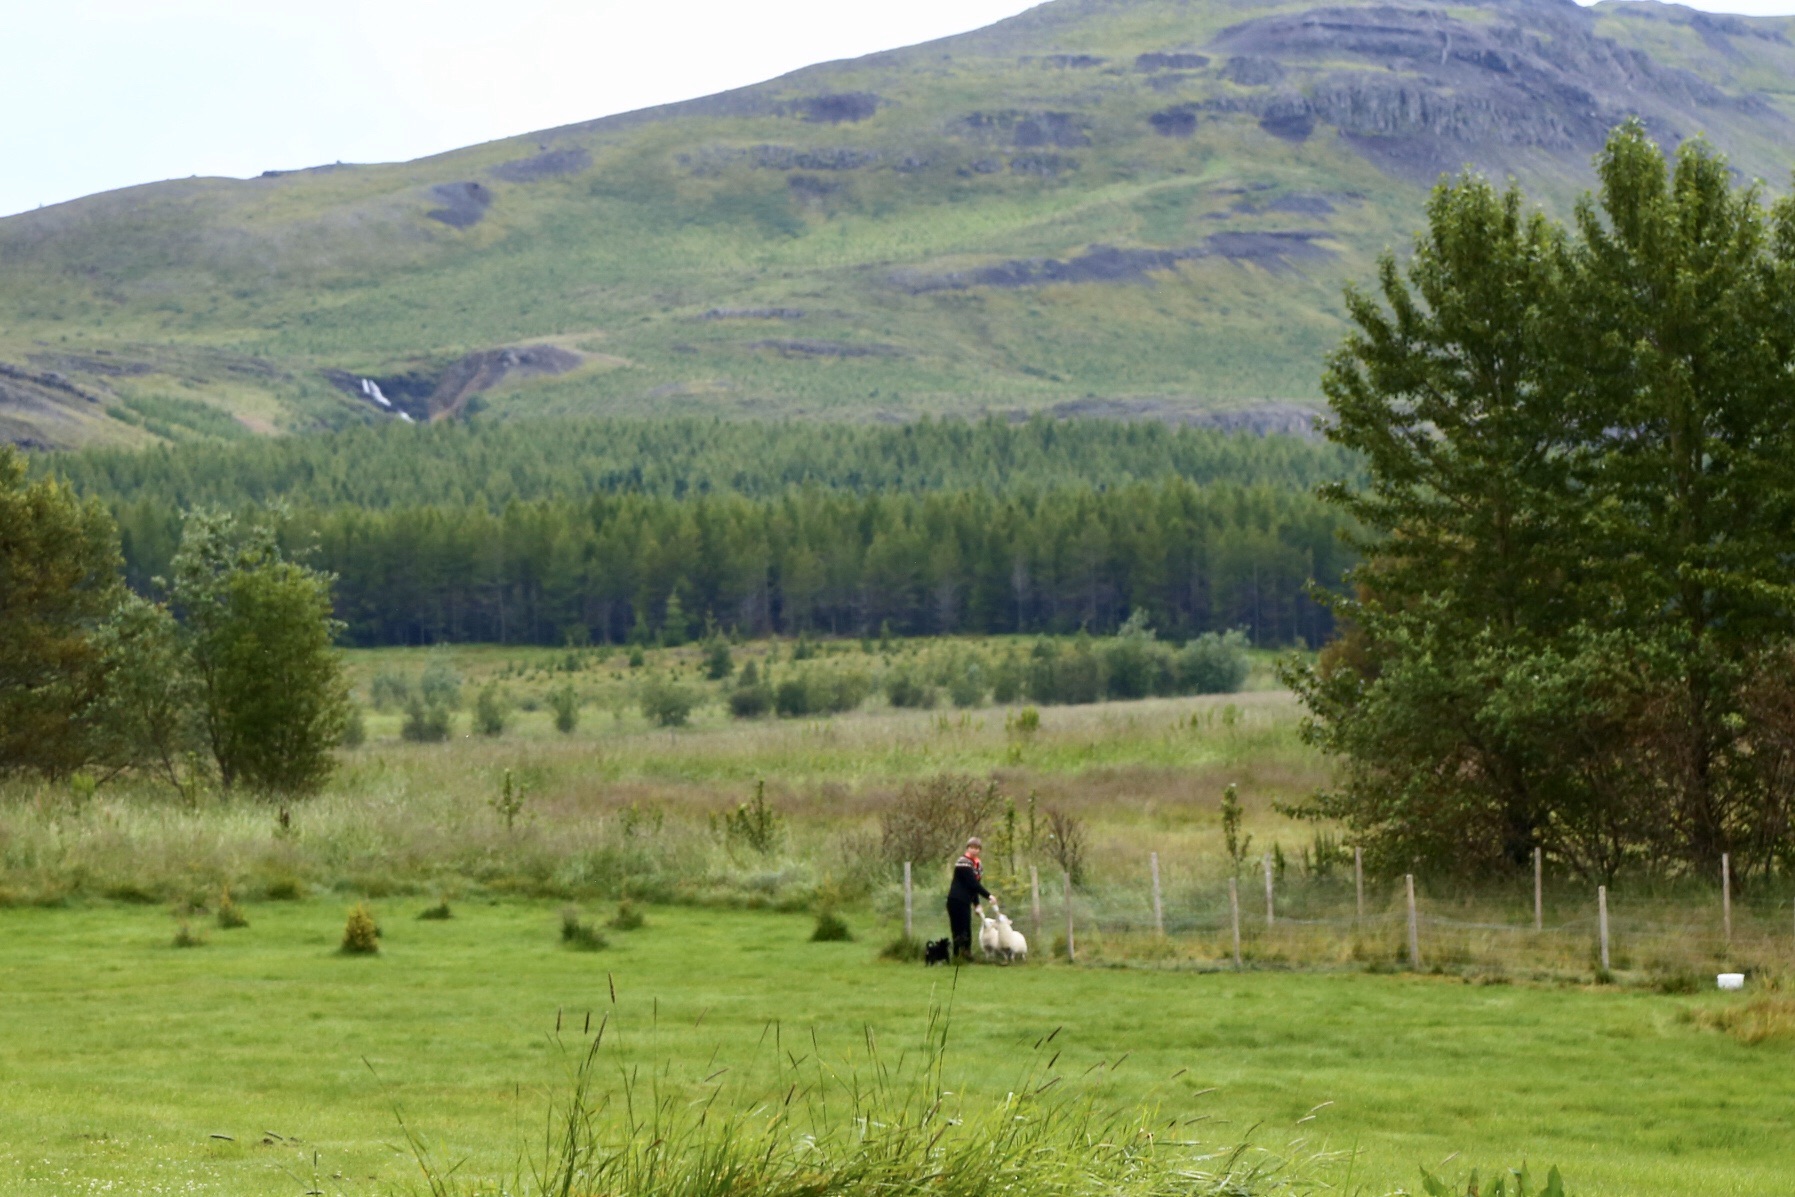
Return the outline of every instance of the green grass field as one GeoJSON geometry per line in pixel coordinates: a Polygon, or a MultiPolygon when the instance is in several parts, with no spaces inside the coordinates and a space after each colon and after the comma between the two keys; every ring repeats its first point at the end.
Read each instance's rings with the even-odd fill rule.
{"type": "Polygon", "coordinates": [[[1219,1147],[1245,1138],[1281,1153],[1334,1149],[1357,1153],[1324,1175],[1372,1194],[1419,1187],[1420,1171],[1558,1164],[1578,1195],[1783,1194],[1795,1150],[1795,1074],[1787,1040],[1747,1046],[1700,1025],[1691,1012],[1737,1000],[1579,987],[1479,986],[1426,977],[1065,967],[1062,963],[946,970],[877,961],[875,946],[890,929],[856,918],[857,942],[811,945],[805,916],[665,908],[597,954],[562,950],[553,905],[466,903],[449,922],[416,921],[422,901],[378,903],[385,934],[378,958],[337,956],[345,904],[337,900],[251,904],[247,929],[210,932],[204,947],[173,949],[171,917],[156,907],[0,911],[0,1143],[0,1191],[11,1193],[372,1193],[419,1182],[393,1113],[396,1105],[445,1160],[466,1159],[469,1173],[502,1171],[539,1139],[547,1100],[565,1088],[567,1059],[552,1043],[557,1015],[576,1053],[587,1011],[614,1017],[625,1057],[694,1089],[719,1067],[770,1077],[769,1022],[795,1054],[846,1058],[873,1028],[888,1056],[917,1047],[930,1002],[952,1002],[949,1084],[999,1099],[1037,1039],[1060,1026],[1058,1073],[1099,1088],[1103,1102],[1211,1116],[1194,1133],[1219,1147]]]}

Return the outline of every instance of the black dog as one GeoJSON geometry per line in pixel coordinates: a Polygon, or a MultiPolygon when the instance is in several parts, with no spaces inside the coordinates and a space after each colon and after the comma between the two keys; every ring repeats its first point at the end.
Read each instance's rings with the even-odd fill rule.
{"type": "Polygon", "coordinates": [[[926,942],[924,960],[925,966],[948,963],[950,958],[950,940],[945,938],[926,942]]]}

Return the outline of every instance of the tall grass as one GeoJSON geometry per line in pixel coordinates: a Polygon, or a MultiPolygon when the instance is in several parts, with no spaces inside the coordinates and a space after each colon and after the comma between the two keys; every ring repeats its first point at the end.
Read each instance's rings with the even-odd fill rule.
{"type": "Polygon", "coordinates": [[[1192,1130],[1210,1116],[1193,1108],[1110,1107],[1103,1100],[1106,1065],[1077,1078],[1057,1071],[1056,1030],[1044,1028],[1003,1100],[965,1099],[951,1074],[950,1009],[937,1006],[928,1015],[921,1043],[890,1058],[869,1026],[855,1051],[829,1059],[815,1032],[793,1041],[777,1022],[765,1028],[758,1049],[766,1067],[733,1068],[713,1054],[703,1076],[683,1076],[675,1065],[625,1050],[609,1015],[583,1047],[571,1050],[568,1088],[549,1106],[542,1140],[507,1177],[462,1177],[399,1115],[426,1191],[433,1197],[895,1197],[907,1194],[1051,1197],[1250,1197],[1318,1191],[1350,1161],[1296,1140],[1278,1152],[1241,1142],[1204,1142],[1192,1130]]]}

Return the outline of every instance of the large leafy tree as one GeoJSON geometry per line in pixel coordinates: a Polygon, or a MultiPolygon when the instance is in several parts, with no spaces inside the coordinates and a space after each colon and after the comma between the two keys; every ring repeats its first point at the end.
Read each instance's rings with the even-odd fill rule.
{"type": "Polygon", "coordinates": [[[243,786],[279,794],[302,793],[319,787],[332,769],[332,753],[349,713],[348,689],[332,642],[342,626],[331,617],[330,576],[284,558],[271,530],[264,525],[244,525],[227,515],[196,513],[190,516],[174,566],[173,600],[180,615],[198,696],[200,725],[224,787],[243,786]]]}
{"type": "Polygon", "coordinates": [[[28,482],[22,456],[9,446],[0,446],[0,771],[31,769],[58,776],[85,765],[93,753],[92,727],[85,715],[104,686],[103,659],[93,637],[121,598],[118,551],[111,521],[97,501],[80,501],[66,484],[50,479],[28,482]]]}
{"type": "Polygon", "coordinates": [[[1308,812],[1344,820],[1383,866],[1500,867],[1540,846],[1587,872],[1605,877],[1641,857],[1705,867],[1729,849],[1760,869],[1788,847],[1788,787],[1777,667],[1795,630],[1789,556],[1795,461],[1786,415],[1795,399],[1790,316],[1795,213],[1787,202],[1767,213],[1755,189],[1734,189],[1724,163],[1701,143],[1685,144],[1671,167],[1636,124],[1616,130],[1598,164],[1602,190],[1579,206],[1573,233],[1524,210],[1523,197],[1468,174],[1438,187],[1407,271],[1384,259],[1378,299],[1348,294],[1355,330],[1333,360],[1324,384],[1339,418],[1331,436],[1366,457],[1368,485],[1332,494],[1367,530],[1353,593],[1335,604],[1346,631],[1314,668],[1290,674],[1312,712],[1311,736],[1343,762],[1340,784],[1317,797],[1308,812]]]}

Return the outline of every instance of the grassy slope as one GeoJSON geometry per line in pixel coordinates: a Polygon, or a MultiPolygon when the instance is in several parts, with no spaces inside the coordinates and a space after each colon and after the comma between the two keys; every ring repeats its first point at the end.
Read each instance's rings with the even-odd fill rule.
{"type": "MultiPolygon", "coordinates": [[[[1382,173],[1332,135],[1295,144],[1264,134],[1248,116],[1207,119],[1191,139],[1153,136],[1145,117],[1171,104],[1241,94],[1212,67],[1163,87],[1129,65],[1138,52],[1202,48],[1223,27],[1295,4],[1058,1],[989,30],[934,44],[809,69],[762,86],[669,110],[528,135],[406,164],[318,170],[250,181],[184,180],[111,193],[0,221],[0,359],[37,358],[128,400],[198,399],[237,414],[255,430],[316,426],[349,413],[318,373],[329,366],[374,374],[439,369],[463,353],[495,345],[550,339],[592,355],[576,374],[500,388],[489,401],[517,412],[713,410],[845,416],[1046,406],[1091,395],[1203,406],[1274,397],[1314,398],[1321,353],[1340,336],[1340,281],[1366,275],[1378,250],[1404,242],[1419,218],[1419,186],[1382,173]],[[1014,258],[1069,257],[1092,245],[1189,247],[1213,232],[1325,228],[1335,258],[1279,270],[1209,257],[1139,282],[912,292],[892,281],[1014,258]],[[1000,168],[1026,155],[1001,135],[967,130],[967,113],[1073,112],[1091,144],[1039,149],[1062,160],[1052,178],[1000,168]],[[497,198],[481,223],[459,231],[425,218],[434,184],[481,179],[497,198]],[[751,166],[753,146],[877,153],[878,165],[851,170],[782,171],[751,166]],[[485,172],[545,148],[586,150],[594,165],[580,174],[526,183],[497,181],[485,172]],[[868,120],[837,125],[802,120],[790,105],[808,95],[876,92],[882,105],[868,120]],[[779,337],[878,346],[871,357],[817,357],[752,346],[779,337]],[[799,307],[802,321],[698,321],[710,308],[799,307]],[[98,349],[149,368],[138,375],[83,374],[78,357],[98,349]],[[1262,210],[1286,195],[1331,197],[1331,216],[1262,210]],[[1104,57],[1103,67],[1060,69],[1041,56],[1068,51],[1104,57]],[[789,186],[792,173],[812,178],[816,195],[789,186]]],[[[1729,86],[1788,94],[1788,46],[1740,37],[1723,53],[1686,24],[1607,7],[1599,31],[1729,86]]],[[[1560,203],[1585,175],[1579,158],[1516,158],[1526,180],[1560,203]]],[[[122,424],[81,409],[85,437],[206,436],[205,421],[122,424]]],[[[1751,169],[1783,160],[1743,119],[1715,130],[1751,169]]]]}
{"type": "MultiPolygon", "coordinates": [[[[380,1193],[417,1175],[399,1154],[392,1102],[432,1137],[443,1157],[487,1172],[540,1134],[543,1091],[559,1087],[560,1059],[547,1042],[559,1010],[577,1031],[587,1010],[609,1010],[607,975],[615,975],[626,1042],[644,1063],[669,1062],[673,1084],[692,1085],[719,1066],[765,1073],[764,1026],[776,1018],[805,1050],[812,1025],[827,1056],[847,1055],[871,1026],[892,1055],[912,1044],[929,1001],[945,996],[946,973],[874,962],[865,919],[859,944],[808,945],[802,916],[652,909],[649,929],[620,936],[599,956],[558,949],[552,907],[524,904],[462,906],[452,923],[413,922],[418,901],[381,903],[386,934],[380,959],[335,957],[344,906],[330,901],[250,906],[252,925],[185,952],[168,948],[171,920],[155,908],[0,911],[7,1018],[1,1022],[0,1193],[282,1193],[314,1188],[330,1193],[380,1193]],[[266,1130],[300,1141],[262,1143],[266,1130]]],[[[951,1083],[1000,1097],[1031,1042],[1060,1025],[1061,1071],[1074,1079],[1098,1062],[1132,1054],[1103,1087],[1117,1104],[1156,1099],[1170,1112],[1213,1114],[1195,1133],[1222,1144],[1250,1133],[1279,1150],[1295,1139],[1364,1151],[1356,1177],[1378,1193],[1457,1153],[1445,1170],[1558,1162],[1581,1197],[1782,1194],[1795,1141],[1785,1114],[1795,1096],[1785,1043],[1748,1048],[1689,1023],[1687,1011],[1730,1001],[1575,988],[1477,987],[1425,978],[1254,973],[1232,976],[1037,966],[1022,970],[972,969],[958,985],[951,1083]],[[1333,1102],[1299,1130],[1295,1124],[1320,1102],[1333,1102]]]]}

